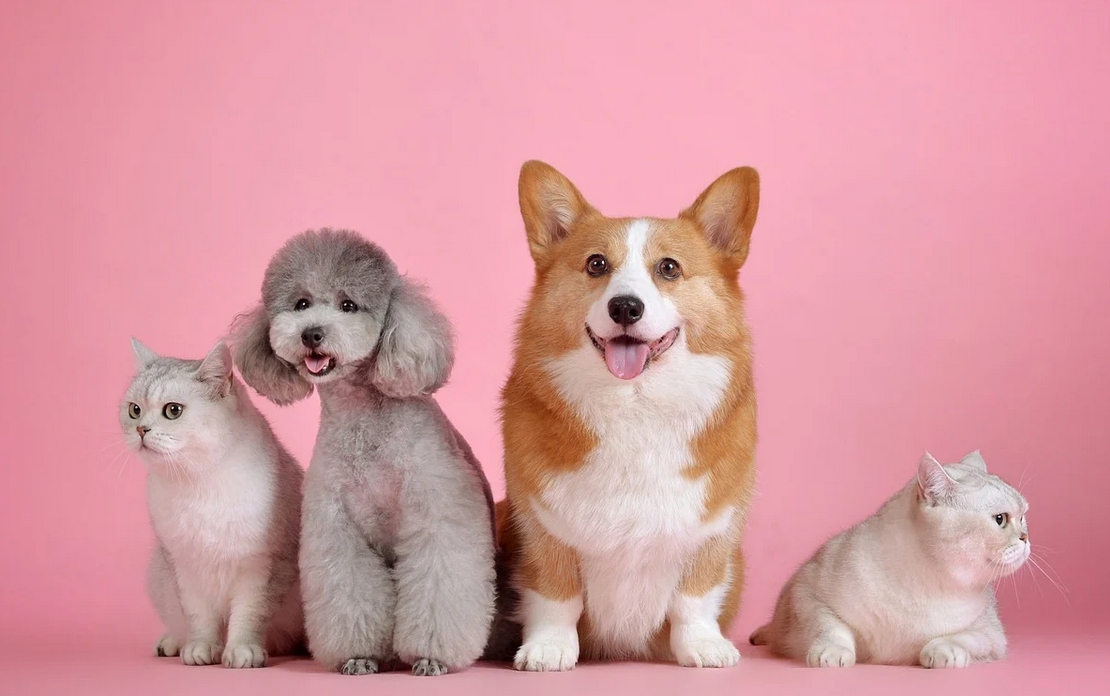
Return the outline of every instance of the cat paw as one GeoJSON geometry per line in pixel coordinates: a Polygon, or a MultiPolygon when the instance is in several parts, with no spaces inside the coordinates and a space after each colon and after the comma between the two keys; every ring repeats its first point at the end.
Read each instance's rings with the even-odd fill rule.
{"type": "Polygon", "coordinates": [[[263,646],[256,644],[239,643],[229,645],[223,650],[222,661],[224,667],[237,669],[246,668],[258,668],[266,666],[267,653],[263,646]]]}
{"type": "Polygon", "coordinates": [[[970,654],[964,647],[952,641],[940,637],[931,641],[925,645],[920,654],[920,664],[927,668],[963,668],[968,666],[971,662],[970,654]]]}
{"type": "Polygon", "coordinates": [[[855,663],[856,657],[853,649],[833,643],[819,643],[811,647],[806,657],[806,662],[809,667],[852,667],[855,663]]]}
{"type": "Polygon", "coordinates": [[[348,675],[359,675],[376,674],[379,670],[379,665],[378,661],[371,658],[351,658],[344,663],[339,670],[341,674],[348,675]]]}
{"type": "Polygon", "coordinates": [[[173,657],[179,655],[181,647],[179,641],[170,634],[166,634],[160,638],[155,648],[155,654],[159,657],[173,657]]]}
{"type": "Polygon", "coordinates": [[[447,666],[432,658],[422,658],[415,661],[412,667],[412,674],[418,676],[438,676],[449,673],[447,666]]]}
{"type": "Polygon", "coordinates": [[[210,665],[220,663],[223,647],[221,644],[204,641],[190,641],[185,644],[181,650],[180,654],[183,663],[187,665],[210,665]]]}
{"type": "Polygon", "coordinates": [[[732,667],[738,664],[741,656],[738,650],[732,642],[722,636],[711,636],[689,640],[674,648],[677,661],[680,665],[688,667],[732,667]]]}
{"type": "Polygon", "coordinates": [[[573,640],[553,638],[525,642],[517,652],[514,661],[514,666],[516,670],[538,672],[568,671],[574,668],[577,662],[579,654],[579,649],[576,633],[573,640]]]}

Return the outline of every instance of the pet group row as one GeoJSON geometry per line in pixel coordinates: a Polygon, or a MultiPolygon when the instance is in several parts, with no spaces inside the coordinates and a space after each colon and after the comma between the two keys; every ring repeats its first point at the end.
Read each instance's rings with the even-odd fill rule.
{"type": "MultiPolygon", "coordinates": [[[[513,361],[500,397],[507,497],[495,504],[479,461],[432,397],[450,375],[455,354],[451,325],[420,285],[401,275],[383,248],[353,232],[323,229],[296,235],[275,253],[264,274],[259,304],[233,322],[229,335],[201,361],[164,357],[134,339],[138,370],[120,407],[124,434],[148,467],[148,505],[157,543],[149,571],[149,593],[166,629],[155,650],[193,665],[264,666],[269,655],[308,650],[320,664],[346,674],[369,674],[401,664],[424,676],[462,670],[483,657],[530,671],[569,670],[581,659],[661,660],[697,667],[733,667],[741,657],[729,636],[747,570],[740,540],[754,495],[757,414],[749,335],[739,277],[748,255],[759,202],[759,176],[743,167],[722,175],[673,219],[604,216],[558,170],[533,160],[519,174],[520,207],[536,277],[517,327],[513,361]],[[285,450],[233,371],[250,387],[276,404],[292,404],[317,390],[322,408],[318,436],[307,473],[285,450]]],[[[926,454],[909,484],[866,521],[831,540],[789,580],[770,623],[752,634],[752,642],[813,665],[846,666],[858,661],[956,666],[1002,657],[1006,645],[991,586],[1000,573],[1016,571],[1030,554],[1024,500],[974,454],[945,467],[926,454]]]]}

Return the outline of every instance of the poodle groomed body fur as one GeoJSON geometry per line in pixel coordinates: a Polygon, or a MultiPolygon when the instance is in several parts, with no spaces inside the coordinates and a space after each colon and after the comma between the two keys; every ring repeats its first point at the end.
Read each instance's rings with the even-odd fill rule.
{"type": "Polygon", "coordinates": [[[482,655],[495,609],[494,537],[490,488],[472,452],[430,395],[446,382],[454,360],[451,327],[419,286],[402,277],[383,250],[350,231],[324,230],[299,234],[277,252],[264,274],[262,305],[239,321],[234,331],[234,358],[246,382],[278,404],[292,403],[318,389],[323,413],[305,488],[300,563],[309,647],[316,661],[347,674],[373,673],[395,658],[411,666],[415,674],[438,674],[467,667],[482,655]]]}

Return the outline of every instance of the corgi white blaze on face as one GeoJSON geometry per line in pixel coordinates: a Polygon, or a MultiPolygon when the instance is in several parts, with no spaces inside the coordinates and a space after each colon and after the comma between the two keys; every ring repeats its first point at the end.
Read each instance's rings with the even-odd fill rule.
{"type": "Polygon", "coordinates": [[[613,376],[623,379],[634,379],[642,373],[649,362],[657,359],[672,346],[680,330],[680,315],[677,307],[656,285],[657,277],[671,283],[658,268],[664,264],[668,272],[679,268],[677,262],[668,258],[653,259],[648,256],[648,238],[656,231],[650,220],[637,219],[628,222],[621,262],[618,266],[601,254],[592,255],[587,261],[588,272],[600,276],[609,275],[604,291],[590,307],[586,319],[587,334],[613,376]]]}

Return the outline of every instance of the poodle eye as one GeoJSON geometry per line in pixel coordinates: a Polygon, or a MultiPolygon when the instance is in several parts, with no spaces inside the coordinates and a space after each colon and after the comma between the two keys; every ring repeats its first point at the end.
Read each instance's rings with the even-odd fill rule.
{"type": "Polygon", "coordinates": [[[311,304],[309,300],[305,298],[301,298],[295,303],[294,310],[297,311],[301,311],[309,308],[311,304]]]}
{"type": "Polygon", "coordinates": [[[589,275],[596,277],[603,275],[609,271],[609,265],[607,260],[603,255],[595,254],[587,258],[586,269],[589,275]]]}
{"type": "Polygon", "coordinates": [[[661,276],[668,280],[673,280],[678,278],[681,274],[681,268],[677,261],[671,258],[664,258],[659,263],[657,268],[661,276]]]}
{"type": "Polygon", "coordinates": [[[349,313],[358,311],[358,306],[351,300],[347,299],[342,301],[340,307],[343,312],[349,313]]]}
{"type": "Polygon", "coordinates": [[[999,526],[1004,528],[1009,521],[1009,515],[1006,513],[1001,513],[994,516],[994,520],[999,526]]]}
{"type": "Polygon", "coordinates": [[[128,408],[129,415],[131,419],[138,419],[141,414],[141,409],[139,405],[131,401],[128,408]]]}
{"type": "Polygon", "coordinates": [[[171,402],[165,405],[162,411],[164,417],[169,420],[175,420],[181,417],[185,408],[181,403],[171,402]]]}

